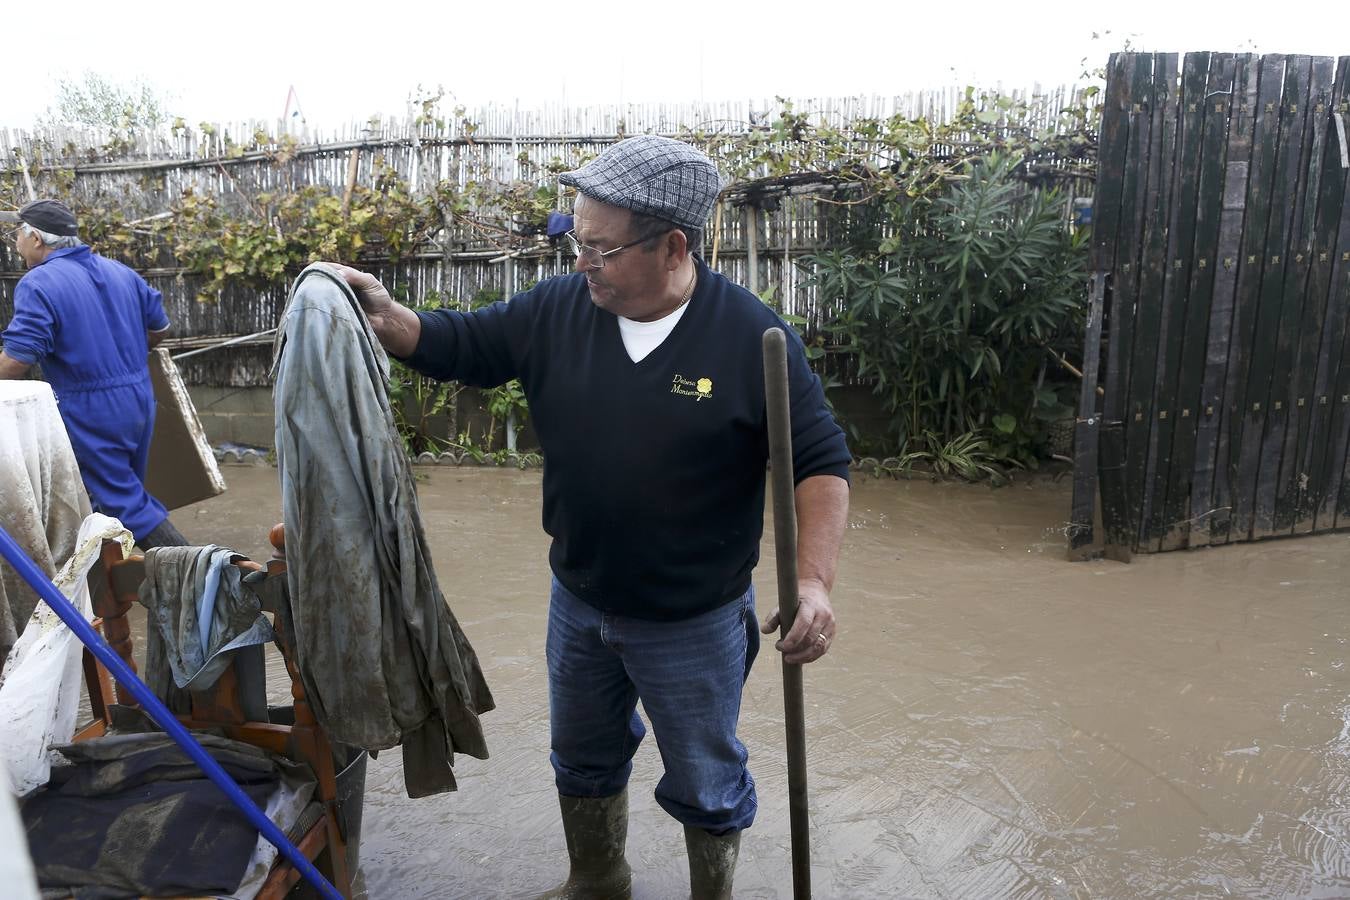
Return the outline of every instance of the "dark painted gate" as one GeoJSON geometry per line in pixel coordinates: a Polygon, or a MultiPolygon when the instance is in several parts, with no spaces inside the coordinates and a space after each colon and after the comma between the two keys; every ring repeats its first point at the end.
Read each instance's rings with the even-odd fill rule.
{"type": "Polygon", "coordinates": [[[1100,483],[1102,541],[1109,557],[1350,528],[1350,471],[1346,471],[1350,425],[1350,335],[1350,215],[1347,92],[1350,58],[1189,53],[1179,67],[1177,54],[1123,54],[1110,58],[1094,205],[1093,280],[1083,390],[1075,438],[1075,485],[1070,557],[1093,545],[1093,503],[1100,483]]]}

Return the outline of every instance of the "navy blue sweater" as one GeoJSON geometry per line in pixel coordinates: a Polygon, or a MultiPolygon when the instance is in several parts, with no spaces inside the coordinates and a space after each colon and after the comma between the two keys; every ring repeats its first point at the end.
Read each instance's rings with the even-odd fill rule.
{"type": "Polygon", "coordinates": [[[700,263],[698,286],[676,328],[644,359],[634,364],[623,345],[616,316],[593,305],[583,274],[552,278],[513,298],[470,313],[447,310],[421,313],[421,339],[407,364],[432,377],[488,387],[519,377],[544,454],[543,527],[553,539],[549,558],[554,574],[571,592],[601,611],[658,621],[695,616],[740,596],[748,589],[762,534],[767,444],[761,339],[765,329],[777,325],[787,332],[795,479],[827,474],[847,479],[849,456],[842,431],[826,409],[820,380],[809,370],[800,338],[755,296],[700,263]]]}

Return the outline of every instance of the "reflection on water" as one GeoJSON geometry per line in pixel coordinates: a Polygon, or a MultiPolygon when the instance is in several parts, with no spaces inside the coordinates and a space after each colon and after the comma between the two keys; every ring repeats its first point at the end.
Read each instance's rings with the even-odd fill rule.
{"type": "MultiPolygon", "coordinates": [[[[1062,533],[1071,487],[1042,480],[1001,488],[858,479],[834,602],[842,625],[831,655],[805,671],[814,890],[817,898],[1350,896],[1350,683],[1346,675],[1350,537],[1335,535],[1136,558],[1134,564],[1065,563],[1062,533]]],[[[491,760],[457,759],[458,793],[416,801],[404,797],[397,751],[383,754],[370,765],[362,848],[369,897],[528,897],[554,884],[567,867],[548,758],[548,713],[542,653],[548,581],[537,472],[434,468],[418,488],[442,587],[480,657],[499,706],[485,717],[491,760]]],[[[742,733],[760,789],[760,818],[744,838],[736,896],[771,898],[792,895],[780,675],[771,653],[762,656],[747,686],[742,733]]],[[[649,740],[635,760],[629,848],[638,898],[681,897],[687,890],[681,831],[651,799],[661,762],[649,740]]],[[[278,519],[274,470],[229,468],[227,493],[174,516],[190,539],[222,543],[262,558],[267,526],[278,519]]],[[[774,603],[771,532],[757,578],[762,612],[774,603]]],[[[271,684],[279,700],[288,688],[278,669],[271,684]]]]}

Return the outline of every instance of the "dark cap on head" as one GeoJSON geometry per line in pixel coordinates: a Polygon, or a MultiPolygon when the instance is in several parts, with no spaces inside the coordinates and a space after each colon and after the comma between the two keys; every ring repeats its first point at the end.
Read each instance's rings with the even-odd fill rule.
{"type": "Polygon", "coordinates": [[[29,225],[33,228],[55,236],[72,237],[78,236],[78,228],[76,219],[71,209],[59,200],[45,199],[30,202],[21,207],[17,212],[0,212],[0,222],[17,223],[21,222],[29,225]]]}
{"type": "Polygon", "coordinates": [[[644,135],[618,141],[580,169],[560,174],[559,181],[598,201],[691,228],[703,228],[723,186],[713,160],[688,143],[653,135],[644,135]]]}

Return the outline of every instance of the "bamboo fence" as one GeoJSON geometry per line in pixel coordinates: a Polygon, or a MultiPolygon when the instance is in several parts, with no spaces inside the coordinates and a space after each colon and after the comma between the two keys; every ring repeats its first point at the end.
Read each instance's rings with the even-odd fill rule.
{"type": "MultiPolygon", "coordinates": [[[[171,128],[132,137],[54,127],[25,130],[0,129],[0,209],[58,191],[84,204],[114,205],[125,219],[145,225],[167,215],[186,192],[212,197],[224,209],[247,211],[259,194],[292,191],[307,185],[326,186],[336,195],[357,185],[372,186],[378,174],[392,169],[417,197],[446,182],[456,185],[530,183],[557,188],[551,171],[576,166],[623,136],[653,132],[702,142],[715,158],[721,143],[770,126],[783,109],[781,101],[708,104],[659,104],[528,109],[503,105],[437,118],[374,119],[323,132],[281,121],[171,128]]],[[[388,287],[414,302],[431,291],[460,303],[487,296],[507,296],[535,281],[570,270],[571,259],[543,235],[522,234],[507,220],[499,230],[448,219],[445,227],[398,264],[369,263],[388,287]]],[[[773,211],[724,199],[711,221],[703,252],[730,279],[773,297],[782,310],[818,323],[821,313],[794,260],[829,243],[824,207],[811,186],[784,194],[773,211]]],[[[285,298],[286,284],[258,291],[228,286],[214,303],[195,299],[202,280],[182,267],[165,245],[155,260],[137,269],[163,293],[178,348],[201,346],[273,328],[285,298]]],[[[932,124],[950,121],[965,95],[960,88],[887,96],[794,100],[792,111],[841,130],[864,119],[921,118],[932,124]]],[[[263,338],[183,361],[188,383],[243,386],[267,384],[270,359],[263,338]]],[[[1065,107],[1096,102],[1092,92],[1078,86],[1003,92],[1026,111],[1018,126],[1056,128],[1065,107]]],[[[10,244],[0,245],[0,322],[7,321],[22,264],[10,244]]],[[[1090,195],[1090,181],[1069,181],[1069,195],[1090,195]]],[[[491,220],[493,210],[481,210],[474,220],[491,220]]]]}

